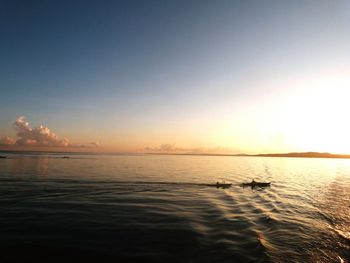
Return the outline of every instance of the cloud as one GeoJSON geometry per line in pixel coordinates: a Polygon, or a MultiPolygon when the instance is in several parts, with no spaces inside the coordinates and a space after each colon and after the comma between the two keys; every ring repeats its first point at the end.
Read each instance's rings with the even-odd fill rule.
{"type": "Polygon", "coordinates": [[[186,148],[178,147],[177,148],[175,144],[162,144],[158,147],[146,147],[143,149],[147,152],[164,153],[176,153],[197,154],[227,154],[238,153],[237,149],[232,148],[218,147],[202,147],[186,148]]]}
{"type": "Polygon", "coordinates": [[[181,151],[181,149],[176,147],[175,144],[162,144],[158,147],[147,147],[149,146],[145,147],[146,152],[147,151],[160,152],[174,152],[181,151]]]}
{"type": "Polygon", "coordinates": [[[15,140],[11,138],[6,136],[7,137],[4,137],[0,138],[0,146],[10,146],[15,144],[16,142],[15,140]]]}
{"type": "Polygon", "coordinates": [[[24,116],[22,116],[17,118],[13,125],[17,133],[17,138],[16,145],[23,146],[29,146],[52,147],[66,147],[71,146],[69,141],[67,138],[59,139],[59,137],[48,128],[42,125],[32,128],[31,128],[29,124],[26,120],[24,116]]]}
{"type": "Polygon", "coordinates": [[[176,144],[161,144],[159,148],[159,150],[164,152],[177,151],[182,150],[180,149],[179,148],[174,145],[176,144]]]}
{"type": "Polygon", "coordinates": [[[101,147],[100,143],[98,142],[90,142],[90,143],[78,145],[72,145],[72,147],[81,148],[97,148],[101,147]]]}
{"type": "Polygon", "coordinates": [[[100,143],[98,142],[91,142],[87,145],[91,147],[97,147],[95,148],[100,147],[100,143]]]}
{"type": "Polygon", "coordinates": [[[96,148],[100,147],[100,142],[92,142],[85,144],[78,145],[76,144],[71,144],[67,138],[63,138],[61,139],[53,132],[47,127],[40,125],[32,128],[23,115],[17,118],[13,124],[13,126],[16,132],[17,140],[9,137],[4,137],[0,138],[0,146],[26,146],[49,147],[60,147],[83,148],[96,148]]]}

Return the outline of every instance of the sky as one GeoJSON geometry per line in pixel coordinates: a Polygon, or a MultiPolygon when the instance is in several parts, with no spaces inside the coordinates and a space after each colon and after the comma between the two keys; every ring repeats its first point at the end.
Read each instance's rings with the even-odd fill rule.
{"type": "Polygon", "coordinates": [[[350,154],[350,125],[348,119],[350,106],[350,1],[203,1],[63,1],[0,1],[0,149],[42,149],[87,151],[141,152],[246,153],[262,153],[304,151],[318,151],[350,154]]]}

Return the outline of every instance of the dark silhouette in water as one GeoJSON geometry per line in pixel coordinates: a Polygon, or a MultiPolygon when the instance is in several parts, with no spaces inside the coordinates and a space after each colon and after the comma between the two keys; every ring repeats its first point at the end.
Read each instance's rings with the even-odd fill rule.
{"type": "Polygon", "coordinates": [[[6,156],[0,156],[0,159],[4,159],[8,157],[6,156]]]}
{"type": "Polygon", "coordinates": [[[270,187],[271,182],[258,182],[253,179],[252,178],[252,182],[248,183],[243,183],[242,186],[245,187],[249,187],[253,188],[258,187],[270,187]]]}
{"type": "Polygon", "coordinates": [[[226,183],[224,179],[222,182],[217,181],[216,184],[207,184],[207,186],[213,187],[220,188],[224,189],[229,188],[232,186],[232,183],[226,183]]]}

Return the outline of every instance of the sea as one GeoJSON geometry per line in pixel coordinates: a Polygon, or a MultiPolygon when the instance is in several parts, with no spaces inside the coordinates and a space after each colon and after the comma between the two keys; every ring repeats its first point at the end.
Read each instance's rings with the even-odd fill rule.
{"type": "Polygon", "coordinates": [[[337,159],[217,156],[161,155],[134,155],[2,152],[7,158],[0,159],[0,262],[209,262],[349,262],[350,256],[350,159],[337,159]],[[271,182],[270,187],[242,187],[242,183],[253,180],[271,182]],[[232,183],[232,187],[223,189],[210,185],[222,180],[232,183]]]}

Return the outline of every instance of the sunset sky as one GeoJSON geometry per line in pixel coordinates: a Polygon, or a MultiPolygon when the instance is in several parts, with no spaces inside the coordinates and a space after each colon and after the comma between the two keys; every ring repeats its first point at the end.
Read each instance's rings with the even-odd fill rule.
{"type": "Polygon", "coordinates": [[[178,152],[255,153],[305,151],[324,151],[336,153],[350,153],[350,1],[344,1],[93,1],[6,1],[0,1],[0,89],[1,93],[0,114],[0,149],[24,149],[87,150],[124,152],[161,151],[178,152]]]}

